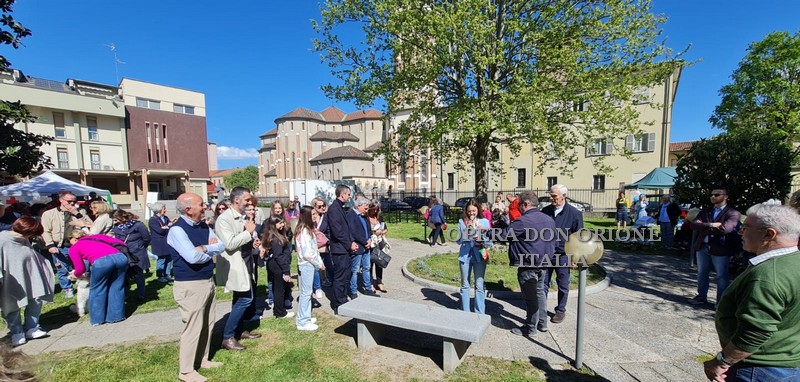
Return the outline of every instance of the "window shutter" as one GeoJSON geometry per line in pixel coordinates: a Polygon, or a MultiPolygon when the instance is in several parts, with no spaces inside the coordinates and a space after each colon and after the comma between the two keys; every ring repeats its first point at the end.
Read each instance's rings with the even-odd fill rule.
{"type": "Polygon", "coordinates": [[[614,145],[613,140],[612,138],[607,138],[606,145],[606,153],[604,154],[610,154],[612,153],[614,149],[614,145]]]}
{"type": "Polygon", "coordinates": [[[654,151],[655,149],[655,133],[649,133],[648,136],[648,145],[646,150],[643,151],[654,151]]]}
{"type": "Polygon", "coordinates": [[[625,146],[627,150],[632,151],[634,150],[634,144],[635,136],[631,134],[632,135],[627,135],[625,139],[625,146]]]}

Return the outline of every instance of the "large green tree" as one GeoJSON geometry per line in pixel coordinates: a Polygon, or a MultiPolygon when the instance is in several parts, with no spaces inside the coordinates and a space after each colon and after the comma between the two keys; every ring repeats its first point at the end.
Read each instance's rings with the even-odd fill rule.
{"type": "Polygon", "coordinates": [[[721,101],[709,121],[716,127],[730,131],[742,129],[762,129],[775,131],[785,138],[797,140],[797,135],[800,131],[800,31],[792,35],[786,32],[776,32],[768,35],[761,41],[753,43],[748,47],[746,55],[732,75],[732,82],[722,87],[720,91],[721,101]]]}
{"type": "Polygon", "coordinates": [[[691,149],[678,161],[676,182],[673,189],[681,201],[704,205],[710,204],[709,192],[716,188],[728,189],[730,204],[743,211],[756,203],[761,203],[773,198],[783,200],[789,192],[791,185],[790,166],[796,155],[781,135],[777,132],[740,129],[736,131],[726,132],[712,138],[695,142],[691,149]]]}
{"type": "Polygon", "coordinates": [[[258,167],[250,165],[242,169],[233,172],[223,178],[225,185],[229,193],[234,187],[242,186],[253,191],[258,189],[258,167]]]}
{"type": "MultiPolygon", "coordinates": [[[[0,176],[27,176],[53,166],[49,158],[40,148],[51,141],[50,137],[25,132],[14,128],[15,123],[33,121],[33,116],[16,100],[0,100],[0,176]]],[[[10,45],[15,49],[19,48],[22,39],[32,33],[12,17],[13,0],[0,0],[0,45],[10,45]]],[[[0,54],[0,69],[8,69],[11,64],[4,56],[0,54]]]]}
{"type": "MultiPolygon", "coordinates": [[[[365,106],[385,101],[387,116],[407,109],[411,115],[391,132],[398,145],[385,145],[382,153],[389,161],[403,165],[412,154],[426,154],[427,149],[465,169],[474,169],[475,192],[484,196],[488,185],[488,169],[500,170],[499,144],[519,155],[522,144],[530,144],[535,152],[542,153],[538,171],[548,164],[569,173],[591,138],[613,138],[621,141],[625,135],[639,132],[642,126],[635,104],[654,100],[637,98],[638,90],[664,82],[677,64],[669,49],[660,40],[662,17],[650,13],[650,0],[454,0],[432,1],[406,0],[327,0],[323,5],[321,20],[313,23],[320,36],[314,46],[340,82],[323,86],[328,96],[365,106]]],[[[600,156],[595,166],[607,171],[600,156]]],[[[628,154],[623,148],[615,153],[628,154]]]]}

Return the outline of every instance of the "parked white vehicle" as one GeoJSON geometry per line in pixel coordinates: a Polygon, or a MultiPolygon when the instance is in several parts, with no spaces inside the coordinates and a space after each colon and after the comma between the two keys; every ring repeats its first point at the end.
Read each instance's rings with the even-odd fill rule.
{"type": "Polygon", "coordinates": [[[297,196],[302,205],[311,205],[311,200],[317,197],[322,198],[330,204],[335,198],[335,190],[337,185],[344,184],[350,187],[352,191],[352,198],[362,192],[360,188],[351,180],[309,180],[296,180],[290,183],[289,193],[292,197],[297,196]]]}

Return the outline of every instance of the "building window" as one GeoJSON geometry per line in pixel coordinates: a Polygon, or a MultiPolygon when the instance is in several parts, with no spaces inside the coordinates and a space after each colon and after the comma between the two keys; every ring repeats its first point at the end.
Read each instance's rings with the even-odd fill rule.
{"type": "Polygon", "coordinates": [[[99,141],[99,135],[97,125],[97,121],[96,117],[87,117],[88,139],[91,141],[99,141]]]}
{"type": "Polygon", "coordinates": [[[576,101],[572,102],[572,109],[574,112],[578,112],[587,111],[589,108],[589,101],[585,99],[581,99],[576,101]]]}
{"type": "Polygon", "coordinates": [[[447,188],[448,190],[452,190],[454,189],[454,185],[455,173],[448,173],[447,176],[447,188]]]}
{"type": "Polygon", "coordinates": [[[170,187],[170,178],[168,178],[164,181],[166,182],[166,187],[170,187]]]}
{"type": "Polygon", "coordinates": [[[168,163],[168,156],[166,148],[165,148],[163,152],[163,158],[165,163],[168,163]]]}
{"type": "Polygon", "coordinates": [[[57,147],[58,168],[61,169],[68,169],[69,167],[69,161],[67,148],[63,147],[59,147],[58,149],[57,147]]]}
{"type": "Polygon", "coordinates": [[[645,134],[629,135],[626,136],[626,148],[633,152],[651,152],[655,150],[655,133],[643,133],[645,134]]]}
{"type": "Polygon", "coordinates": [[[137,97],[136,102],[136,106],[139,107],[153,109],[160,110],[160,101],[151,100],[137,97]]]}
{"type": "Polygon", "coordinates": [[[557,177],[547,177],[547,188],[548,190],[558,183],[557,177]]]}
{"type": "Polygon", "coordinates": [[[593,184],[592,189],[595,190],[604,190],[605,188],[605,176],[603,175],[594,175],[593,178],[593,184]]]}
{"type": "Polygon", "coordinates": [[[99,151],[95,150],[91,150],[90,153],[91,169],[95,170],[99,170],[102,169],[100,155],[99,151]]]}
{"type": "Polygon", "coordinates": [[[597,139],[593,139],[588,142],[586,148],[586,156],[594,156],[607,155],[612,153],[613,149],[613,142],[611,138],[599,138],[597,139]]]}
{"type": "Polygon", "coordinates": [[[517,184],[517,188],[522,188],[526,187],[526,169],[524,168],[518,168],[517,171],[517,177],[518,175],[517,184]]]}
{"type": "Polygon", "coordinates": [[[158,148],[155,150],[156,156],[156,162],[159,163],[160,163],[160,151],[158,148]]]}
{"type": "Polygon", "coordinates": [[[176,113],[188,114],[193,115],[194,113],[194,107],[192,106],[182,105],[178,104],[174,104],[173,107],[173,111],[176,113]]]}
{"type": "Polygon", "coordinates": [[[151,148],[148,148],[147,151],[148,162],[151,163],[153,162],[152,157],[152,153],[151,148]]]}
{"type": "Polygon", "coordinates": [[[64,117],[64,113],[53,113],[53,117],[55,132],[55,138],[66,138],[66,131],[64,117]]]}

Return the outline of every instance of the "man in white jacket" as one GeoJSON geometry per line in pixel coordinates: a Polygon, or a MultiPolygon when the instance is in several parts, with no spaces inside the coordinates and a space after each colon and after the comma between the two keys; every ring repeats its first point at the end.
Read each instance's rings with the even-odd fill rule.
{"type": "Polygon", "coordinates": [[[215,222],[215,232],[225,247],[225,251],[217,258],[216,271],[216,285],[224,285],[226,290],[233,291],[233,300],[231,310],[223,334],[222,347],[229,350],[242,350],[246,348],[238,342],[236,337],[238,333],[240,339],[255,339],[262,336],[243,330],[243,315],[254,300],[254,282],[248,270],[243,256],[251,256],[251,251],[247,251],[243,254],[242,247],[252,242],[252,234],[256,227],[255,222],[245,218],[244,211],[250,203],[250,190],[242,187],[235,187],[230,194],[231,203],[230,208],[220,215],[215,222]]]}

